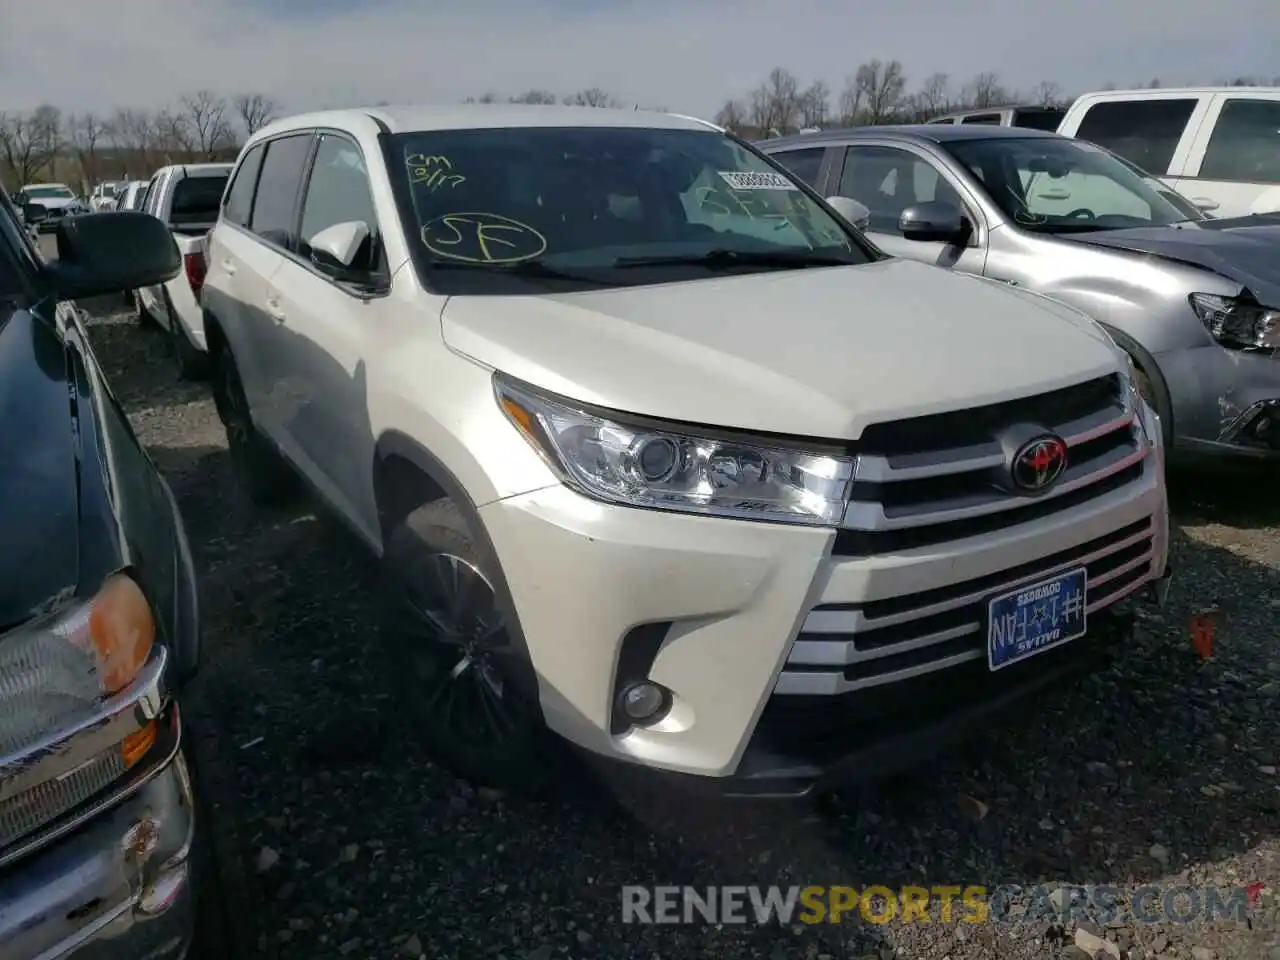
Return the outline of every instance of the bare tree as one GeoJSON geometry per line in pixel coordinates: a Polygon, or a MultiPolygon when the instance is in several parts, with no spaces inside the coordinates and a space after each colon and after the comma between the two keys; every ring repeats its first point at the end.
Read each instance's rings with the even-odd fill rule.
{"type": "Polygon", "coordinates": [[[156,113],[153,120],[157,150],[167,164],[187,159],[193,154],[195,141],[191,128],[189,117],[182,113],[168,108],[156,113]]]}
{"type": "Polygon", "coordinates": [[[62,120],[60,110],[46,103],[28,114],[0,114],[0,158],[6,167],[10,179],[20,186],[27,184],[52,164],[61,146],[62,120]]]}
{"type": "Polygon", "coordinates": [[[91,112],[80,115],[72,115],[68,117],[66,125],[68,141],[78,162],[82,176],[89,185],[96,183],[99,177],[99,144],[105,141],[107,133],[106,125],[91,112]]]}
{"type": "Polygon", "coordinates": [[[975,76],[967,87],[964,99],[974,108],[986,108],[1008,104],[1010,98],[1008,91],[1002,86],[996,73],[992,72],[984,72],[975,76]]]}
{"type": "Polygon", "coordinates": [[[599,88],[594,87],[585,89],[564,98],[564,103],[568,105],[606,108],[615,108],[619,106],[618,101],[605,91],[599,88]]]}
{"type": "Polygon", "coordinates": [[[224,149],[235,140],[226,116],[227,101],[207,89],[181,97],[179,104],[190,136],[190,148],[209,161],[216,157],[219,150],[224,149]]]}
{"type": "Polygon", "coordinates": [[[752,93],[750,111],[752,124],[764,135],[783,135],[795,131],[800,105],[799,83],[795,76],[781,67],[774,67],[765,82],[752,93]]]}
{"type": "Polygon", "coordinates": [[[1033,93],[1033,98],[1036,105],[1047,107],[1058,106],[1062,100],[1061,88],[1057,83],[1049,81],[1041,81],[1036,87],[1033,93]]]}
{"type": "Polygon", "coordinates": [[[866,107],[866,122],[870,124],[885,123],[895,118],[904,105],[906,80],[901,61],[893,60],[886,63],[876,59],[857,67],[855,82],[861,91],[866,107]]]}
{"type": "Polygon", "coordinates": [[[801,127],[809,128],[816,127],[820,128],[826,124],[830,108],[830,88],[824,80],[817,80],[800,94],[798,103],[801,127]]]}
{"type": "Polygon", "coordinates": [[[839,118],[842,126],[852,126],[858,123],[862,110],[863,92],[858,82],[856,74],[847,76],[839,98],[839,118]]]}
{"type": "Polygon", "coordinates": [[[122,166],[127,170],[138,166],[146,175],[157,166],[159,139],[159,133],[155,119],[146,110],[122,109],[116,111],[107,125],[107,137],[117,153],[121,155],[122,166]]]}
{"type": "Polygon", "coordinates": [[[278,104],[269,96],[259,93],[246,93],[235,96],[233,103],[234,107],[246,136],[250,136],[273,120],[278,110],[278,104]]]}
{"type": "Polygon", "coordinates": [[[510,98],[510,103],[523,104],[548,105],[557,103],[557,98],[555,94],[544,90],[531,89],[519,95],[510,98]]]}
{"type": "Polygon", "coordinates": [[[715,123],[729,131],[741,135],[747,126],[747,110],[740,100],[730,100],[725,102],[713,118],[715,123]]]}
{"type": "Polygon", "coordinates": [[[952,109],[952,102],[949,90],[949,76],[945,73],[935,73],[926,78],[920,89],[909,97],[909,110],[914,121],[923,122],[946,113],[952,109]]]}
{"type": "Polygon", "coordinates": [[[496,94],[492,92],[487,92],[478,96],[469,96],[465,98],[463,102],[469,104],[492,104],[498,102],[498,98],[496,94]]]}

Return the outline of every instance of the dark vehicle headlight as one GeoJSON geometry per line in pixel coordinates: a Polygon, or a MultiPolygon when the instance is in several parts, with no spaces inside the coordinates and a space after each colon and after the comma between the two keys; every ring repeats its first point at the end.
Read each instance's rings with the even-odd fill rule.
{"type": "Polygon", "coordinates": [[[1191,306],[1214,339],[1223,346],[1232,349],[1259,351],[1272,351],[1280,349],[1280,310],[1262,306],[1250,301],[1202,293],[1193,293],[1189,298],[1191,306]]]}

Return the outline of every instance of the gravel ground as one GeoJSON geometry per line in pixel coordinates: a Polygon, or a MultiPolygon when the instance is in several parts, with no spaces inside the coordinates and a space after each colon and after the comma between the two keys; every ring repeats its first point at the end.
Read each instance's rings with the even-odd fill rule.
{"type": "Polygon", "coordinates": [[[221,430],[205,387],[176,383],[160,335],[138,329],[128,313],[98,311],[91,329],[100,360],[139,434],[181,499],[200,569],[206,644],[203,674],[189,714],[220,775],[206,781],[239,957],[320,958],[608,958],[1085,957],[1093,956],[1280,959],[1280,514],[1274,477],[1215,481],[1179,478],[1175,586],[1167,610],[1143,619],[1137,643],[1113,669],[1046,703],[1044,712],[910,776],[821,809],[636,802],[573,783],[559,802],[534,804],[472,791],[435,768],[399,736],[386,679],[376,668],[374,585],[368,561],[304,507],[288,515],[257,515],[235,494],[221,430]],[[1038,913],[1025,893],[1014,900],[1029,911],[1019,924],[899,923],[801,926],[623,925],[620,886],[634,884],[1112,884],[1127,892],[1142,884],[1265,884],[1248,923],[1156,924],[1057,919],[1038,913]],[[1192,612],[1213,603],[1220,610],[1216,657],[1202,663],[1192,654],[1187,625],[1192,612]]]}

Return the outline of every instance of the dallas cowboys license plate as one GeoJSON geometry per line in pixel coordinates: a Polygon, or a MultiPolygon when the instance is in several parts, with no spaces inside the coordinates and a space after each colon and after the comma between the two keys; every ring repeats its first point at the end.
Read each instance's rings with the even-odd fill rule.
{"type": "Polygon", "coordinates": [[[988,635],[987,640],[989,668],[994,671],[1082,636],[1086,631],[1086,599],[1087,571],[1080,567],[1036,584],[1021,587],[990,599],[988,605],[988,635]]]}

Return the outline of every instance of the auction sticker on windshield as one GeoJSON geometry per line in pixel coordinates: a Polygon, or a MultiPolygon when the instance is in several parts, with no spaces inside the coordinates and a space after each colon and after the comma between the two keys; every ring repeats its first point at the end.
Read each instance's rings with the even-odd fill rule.
{"type": "Polygon", "coordinates": [[[736,190],[784,190],[795,191],[800,189],[783,175],[773,172],[739,172],[719,172],[719,176],[732,188],[736,190]]]}
{"type": "Polygon", "coordinates": [[[1018,588],[990,599],[988,605],[988,656],[990,669],[994,671],[1082,636],[1086,633],[1086,604],[1087,572],[1084,567],[1064,572],[1051,579],[1018,588]]]}

